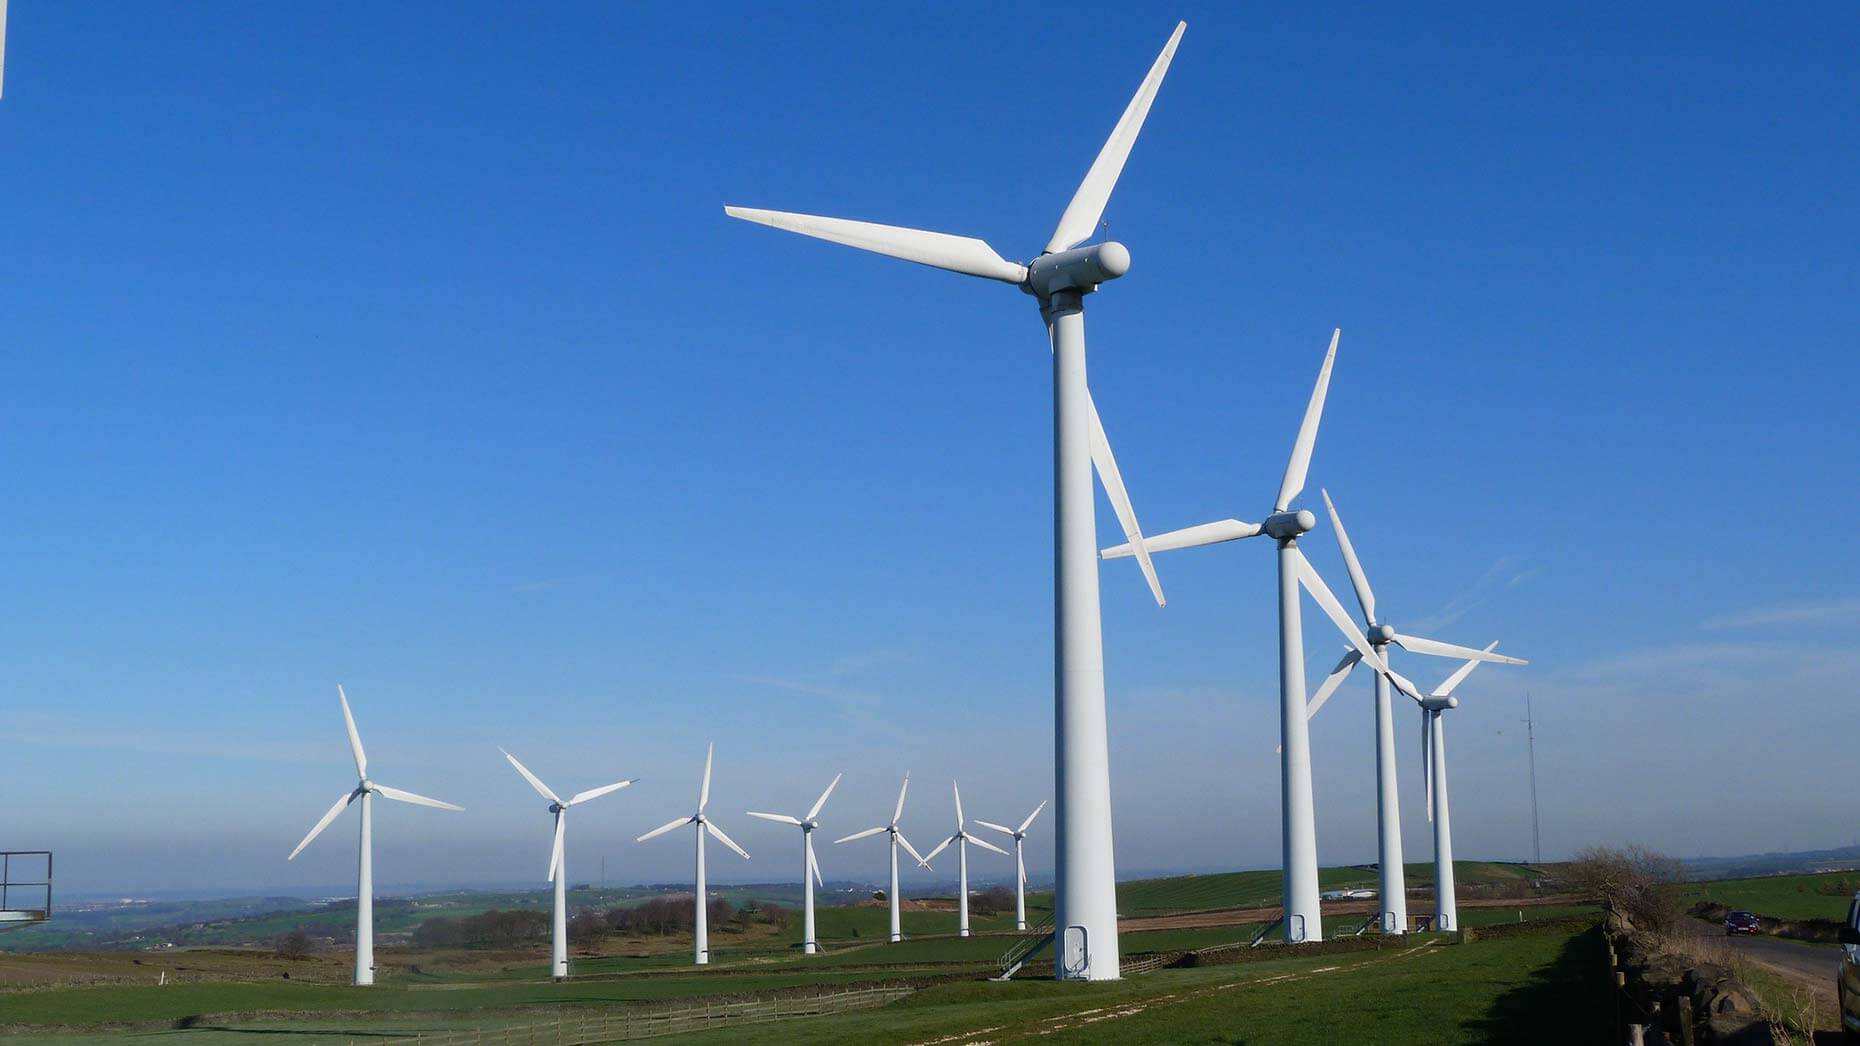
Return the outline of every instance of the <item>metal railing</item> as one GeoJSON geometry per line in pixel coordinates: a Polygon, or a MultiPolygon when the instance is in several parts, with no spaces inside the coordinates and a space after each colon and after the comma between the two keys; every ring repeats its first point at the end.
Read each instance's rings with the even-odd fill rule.
{"type": "Polygon", "coordinates": [[[51,916],[53,856],[52,851],[0,851],[0,929],[49,920],[51,916]],[[15,879],[16,863],[27,863],[37,870],[39,858],[43,860],[43,878],[15,879]]]}

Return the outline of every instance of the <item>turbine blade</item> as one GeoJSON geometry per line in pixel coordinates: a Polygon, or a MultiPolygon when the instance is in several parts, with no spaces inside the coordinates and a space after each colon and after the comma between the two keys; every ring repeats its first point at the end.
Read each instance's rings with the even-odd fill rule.
{"type": "Polygon", "coordinates": [[[1067,250],[1089,238],[1096,228],[1176,51],[1187,23],[1179,22],[1100,151],[1062,216],[1046,248],[1047,254],[1067,250]]]}
{"type": "MultiPolygon", "coordinates": [[[[1453,690],[1464,681],[1483,659],[1475,658],[1468,661],[1453,673],[1434,690],[1432,696],[1439,697],[1450,696],[1453,690]]],[[[1486,649],[1490,650],[1498,644],[1494,643],[1486,649]]]]}
{"type": "Polygon", "coordinates": [[[554,882],[562,863],[564,847],[565,819],[565,811],[557,810],[555,821],[554,837],[551,850],[551,857],[546,881],[554,882]]]}
{"type": "Polygon", "coordinates": [[[1103,487],[1117,517],[1129,547],[1135,551],[1139,566],[1158,606],[1166,606],[1166,600],[1128,494],[1093,400],[1088,391],[1087,396],[1091,425],[1090,442],[1091,456],[1103,487]]]}
{"type": "Polygon", "coordinates": [[[0,94],[3,94],[4,76],[6,5],[6,0],[0,0],[0,94]]]}
{"type": "Polygon", "coordinates": [[[1340,337],[1340,328],[1334,332],[1295,442],[1275,505],[1275,512],[1285,512],[1304,487],[1340,337]]]}
{"type": "MultiPolygon", "coordinates": [[[[1201,546],[1250,537],[1259,534],[1261,527],[1231,518],[1181,529],[1145,538],[1142,544],[1151,553],[1201,546]]],[[[1128,543],[1101,550],[1100,555],[1102,559],[1120,558],[1132,555],[1132,545],[1128,543]]]]}
{"type": "Polygon", "coordinates": [[[582,791],[573,796],[566,805],[572,806],[586,802],[624,788],[636,783],[638,779],[628,779],[596,788],[582,791]]]}
{"type": "Polygon", "coordinates": [[[909,777],[908,770],[903,781],[891,824],[895,825],[901,817],[904,806],[906,793],[908,789],[909,777]]]}
{"type": "Polygon", "coordinates": [[[895,836],[898,841],[920,864],[924,864],[927,868],[927,863],[924,858],[920,855],[901,832],[896,832],[895,836]]]}
{"type": "Polygon", "coordinates": [[[463,807],[455,804],[430,798],[403,790],[377,784],[373,788],[383,797],[406,803],[454,811],[464,811],[463,807]]]}
{"type": "Polygon", "coordinates": [[[1448,643],[1397,633],[1392,640],[1412,653],[1444,657],[1460,658],[1494,663],[1518,665],[1529,664],[1525,660],[1492,653],[1492,647],[1480,650],[1448,643]]]}
{"type": "Polygon", "coordinates": [[[367,759],[343,688],[339,683],[338,690],[341,707],[348,739],[352,749],[352,753],[357,770],[358,778],[366,778],[367,759]]]}
{"type": "Polygon", "coordinates": [[[676,819],[665,824],[636,838],[636,842],[643,842],[676,829],[690,823],[694,819],[688,816],[676,819]]]}
{"type": "Polygon", "coordinates": [[[803,824],[801,820],[789,815],[747,811],[748,816],[775,822],[799,826],[803,824]]]}
{"type": "Polygon", "coordinates": [[[1424,696],[1416,685],[1411,681],[1391,668],[1386,671],[1386,675],[1396,687],[1400,691],[1418,703],[1424,701],[1424,696]]]}
{"type": "Polygon", "coordinates": [[[561,804],[561,799],[509,752],[500,748],[508,761],[519,773],[542,797],[550,799],[554,803],[561,804]]]}
{"type": "Polygon", "coordinates": [[[987,821],[978,819],[977,824],[995,831],[1012,836],[1014,833],[1014,829],[987,821]]]}
{"type": "Polygon", "coordinates": [[[815,820],[825,803],[840,781],[843,774],[838,774],[809,810],[803,819],[809,821],[815,820]]]}
{"type": "Polygon", "coordinates": [[[944,840],[931,850],[928,855],[918,858],[919,862],[927,866],[928,862],[933,859],[952,843],[958,840],[962,836],[958,835],[954,835],[944,840]]]}
{"type": "Polygon", "coordinates": [[[1375,598],[1356,553],[1327,490],[1321,488],[1321,493],[1331,519],[1342,555],[1367,625],[1376,625],[1375,598]]]}
{"type": "Polygon", "coordinates": [[[969,843],[997,853],[1005,856],[1009,856],[1007,851],[983,839],[971,834],[964,833],[964,837],[969,843]]]}
{"type": "Polygon", "coordinates": [[[725,205],[725,213],[731,217],[959,273],[998,280],[1018,285],[1027,279],[1027,267],[1005,260],[981,239],[853,220],[725,205]]]}
{"type": "Polygon", "coordinates": [[[1422,714],[1422,736],[1423,776],[1425,780],[1425,795],[1426,815],[1429,822],[1433,821],[1433,799],[1432,722],[1433,713],[1423,707],[1422,714]]]}
{"type": "Polygon", "coordinates": [[[835,840],[835,845],[871,836],[886,831],[888,826],[880,826],[861,831],[835,840]]]}
{"type": "Polygon", "coordinates": [[[1043,800],[1021,825],[1015,834],[1024,834],[1030,826],[1047,804],[1047,801],[1043,800]]]}
{"type": "Polygon", "coordinates": [[[699,813],[703,812],[707,803],[710,789],[712,766],[714,751],[714,741],[707,746],[706,763],[700,793],[698,808],[699,813]]]}
{"type": "Polygon", "coordinates": [[[960,833],[964,820],[959,788],[956,782],[952,780],[952,785],[958,822],[958,832],[960,833]]]}
{"type": "Polygon", "coordinates": [[[1320,607],[1367,663],[1378,671],[1387,672],[1387,665],[1374,650],[1323,580],[1295,544],[1288,547],[1300,581],[1320,607]]]}
{"type": "Polygon", "coordinates": [[[749,854],[728,836],[713,822],[706,820],[703,824],[712,836],[745,859],[749,859],[749,854]]]}
{"type": "Polygon", "coordinates": [[[1337,664],[1316,693],[1312,697],[1307,707],[1307,719],[1314,717],[1318,711],[1348,677],[1361,659],[1361,654],[1352,648],[1337,664]]]}
{"type": "Polygon", "coordinates": [[[810,837],[807,853],[808,863],[813,875],[816,884],[819,888],[824,889],[824,880],[821,874],[816,857],[813,850],[810,837]]]}
{"type": "Polygon", "coordinates": [[[287,861],[292,859],[328,827],[341,812],[361,794],[361,790],[358,788],[347,793],[335,802],[287,857],[287,861]]]}

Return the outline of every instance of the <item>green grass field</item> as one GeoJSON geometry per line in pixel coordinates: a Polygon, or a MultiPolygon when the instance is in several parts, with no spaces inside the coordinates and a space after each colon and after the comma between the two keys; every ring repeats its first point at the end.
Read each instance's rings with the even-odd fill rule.
{"type": "Polygon", "coordinates": [[[1727,906],[1781,919],[1813,919],[1844,920],[1854,893],[1860,890],[1860,872],[1832,872],[1807,875],[1777,876],[1689,883],[1684,889],[1684,899],[1688,905],[1701,900],[1710,900],[1727,906]]]}

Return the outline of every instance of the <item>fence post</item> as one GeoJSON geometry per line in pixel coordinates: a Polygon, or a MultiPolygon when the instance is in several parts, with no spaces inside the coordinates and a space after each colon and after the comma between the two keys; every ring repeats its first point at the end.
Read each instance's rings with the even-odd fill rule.
{"type": "Polygon", "coordinates": [[[1678,1012],[1680,1027],[1680,1036],[1681,1046],[1695,1046],[1695,1031],[1693,1025],[1691,997],[1682,995],[1678,999],[1678,1012]]]}

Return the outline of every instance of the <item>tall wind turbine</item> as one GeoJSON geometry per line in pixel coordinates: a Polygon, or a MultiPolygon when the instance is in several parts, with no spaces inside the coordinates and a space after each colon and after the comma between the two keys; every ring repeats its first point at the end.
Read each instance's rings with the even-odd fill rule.
{"type": "Polygon", "coordinates": [[[889,891],[887,895],[889,907],[889,942],[894,943],[902,941],[900,910],[898,858],[897,850],[900,845],[922,866],[928,867],[927,863],[903,835],[899,824],[908,788],[909,776],[908,771],[904,778],[893,816],[889,823],[849,835],[834,841],[836,845],[871,836],[883,832],[889,835],[889,891]]]}
{"type": "Polygon", "coordinates": [[[960,797],[959,787],[952,781],[957,819],[957,831],[937,845],[924,859],[925,864],[953,843],[957,845],[959,857],[959,936],[964,937],[970,936],[967,846],[972,843],[1005,856],[1008,852],[982,839],[966,832],[965,823],[960,797]]]}
{"type": "Polygon", "coordinates": [[[595,799],[636,783],[636,779],[629,779],[577,793],[567,801],[561,799],[509,752],[500,748],[508,761],[527,782],[544,798],[549,800],[549,811],[554,815],[554,835],[547,879],[553,883],[554,902],[552,928],[552,975],[555,980],[565,980],[569,975],[567,951],[568,944],[566,906],[565,837],[566,813],[569,808],[595,799]]]}
{"type": "MultiPolygon", "coordinates": [[[[1407,922],[1405,883],[1389,672],[1374,673],[1379,865],[1380,924],[1383,934],[1405,933],[1407,922]]],[[[1391,646],[1399,646],[1412,653],[1525,665],[1523,660],[1401,633],[1377,616],[1377,603],[1362,566],[1328,492],[1320,489],[1362,613],[1368,640],[1387,664],[1391,646]]],[[[1312,718],[1362,660],[1356,650],[1348,651],[1311,700],[1307,715],[1312,718]]],[[[1412,685],[1403,680],[1397,685],[1418,699],[1412,685]]]]}
{"type": "Polygon", "coordinates": [[[1017,869],[1016,910],[1016,930],[1026,931],[1027,927],[1025,909],[1025,887],[1027,878],[1025,870],[1023,846],[1027,831],[1047,803],[1043,800],[1016,830],[979,819],[977,823],[990,829],[1010,835],[1014,841],[1015,848],[1014,853],[1017,869]]]}
{"type": "Polygon", "coordinates": [[[1093,235],[1181,39],[1186,24],[1179,22],[1074,194],[1040,256],[1025,264],[1007,261],[981,239],[845,219],[725,206],[729,216],[938,268],[1010,284],[1035,297],[1048,330],[1054,370],[1056,627],[1055,760],[1058,830],[1056,925],[1062,930],[1056,974],[1061,979],[1111,980],[1119,976],[1113,843],[1098,576],[1093,557],[1096,541],[1091,476],[1094,465],[1159,603],[1162,596],[1089,391],[1085,363],[1083,297],[1128,271],[1131,255],[1115,241],[1080,247],[1093,235]]]}
{"type": "MultiPolygon", "coordinates": [[[[1427,781],[1427,809],[1433,825],[1436,907],[1435,929],[1441,931],[1458,930],[1458,925],[1444,747],[1444,711],[1458,707],[1458,699],[1452,693],[1485,658],[1470,659],[1419,702],[1422,718],[1423,758],[1427,781]]],[[[1487,654],[1498,646],[1495,641],[1484,649],[1487,654]]]]}
{"type": "Polygon", "coordinates": [[[812,832],[819,827],[817,816],[843,775],[836,775],[803,818],[797,818],[787,815],[749,811],[747,815],[765,820],[794,825],[802,829],[804,860],[803,884],[804,896],[803,953],[812,955],[818,951],[815,930],[815,911],[814,888],[817,883],[824,888],[824,883],[819,872],[811,839],[812,832]]]}
{"type": "MultiPolygon", "coordinates": [[[[1340,337],[1340,330],[1333,333],[1270,515],[1258,525],[1231,518],[1143,539],[1150,552],[1194,547],[1266,534],[1277,543],[1280,641],[1281,697],[1283,900],[1285,939],[1290,943],[1322,940],[1322,934],[1306,702],[1300,591],[1301,584],[1361,656],[1379,671],[1387,671],[1384,663],[1297,546],[1298,537],[1316,527],[1316,516],[1307,509],[1291,510],[1291,504],[1303,490],[1340,337]]],[[[1105,559],[1132,555],[1132,543],[1103,550],[1105,559]]]]}
{"type": "Polygon", "coordinates": [[[344,723],[359,779],[356,786],[336,801],[290,854],[287,860],[293,859],[333,822],[351,803],[361,800],[359,846],[357,916],[354,985],[365,986],[374,984],[374,967],[372,912],[373,890],[372,867],[372,799],[375,794],[401,802],[461,812],[463,807],[379,784],[368,778],[366,756],[343,688],[339,684],[338,691],[344,723]]]}
{"type": "Polygon", "coordinates": [[[694,962],[698,965],[708,964],[707,900],[705,854],[705,837],[707,833],[747,860],[750,855],[725,834],[704,812],[709,796],[714,747],[714,742],[707,747],[706,763],[696,813],[675,819],[638,837],[636,842],[642,842],[689,824],[695,826],[696,853],[695,866],[694,962]]]}

